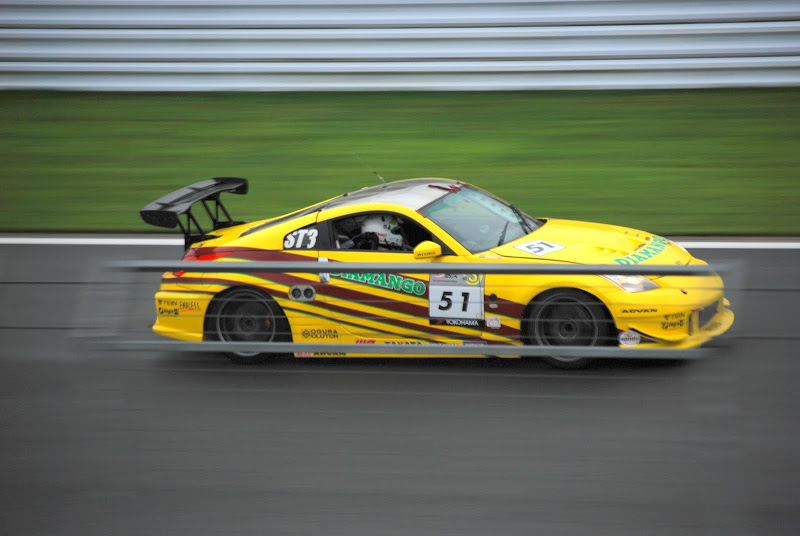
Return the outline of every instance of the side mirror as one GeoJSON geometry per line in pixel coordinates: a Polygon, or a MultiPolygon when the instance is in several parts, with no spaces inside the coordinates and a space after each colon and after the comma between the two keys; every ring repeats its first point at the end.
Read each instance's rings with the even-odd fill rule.
{"type": "Polygon", "coordinates": [[[413,250],[414,259],[432,259],[442,255],[442,249],[440,245],[431,241],[426,240],[419,243],[413,250]]]}

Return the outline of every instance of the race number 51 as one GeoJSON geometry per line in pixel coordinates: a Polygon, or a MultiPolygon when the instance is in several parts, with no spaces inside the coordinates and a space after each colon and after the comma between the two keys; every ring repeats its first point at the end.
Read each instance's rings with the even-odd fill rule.
{"type": "Polygon", "coordinates": [[[483,288],[479,286],[431,286],[429,288],[429,317],[434,318],[446,318],[483,319],[483,288]]]}
{"type": "Polygon", "coordinates": [[[544,256],[559,250],[564,249],[564,246],[541,240],[538,240],[521,244],[514,246],[515,248],[537,256],[544,256]]]}

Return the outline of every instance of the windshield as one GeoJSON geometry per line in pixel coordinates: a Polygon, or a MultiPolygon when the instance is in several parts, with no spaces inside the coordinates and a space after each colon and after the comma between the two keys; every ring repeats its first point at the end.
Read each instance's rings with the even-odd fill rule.
{"type": "Polygon", "coordinates": [[[458,191],[448,194],[423,208],[419,211],[447,232],[472,253],[488,250],[526,235],[539,227],[541,223],[523,213],[515,207],[483,191],[465,186],[458,191]]]}

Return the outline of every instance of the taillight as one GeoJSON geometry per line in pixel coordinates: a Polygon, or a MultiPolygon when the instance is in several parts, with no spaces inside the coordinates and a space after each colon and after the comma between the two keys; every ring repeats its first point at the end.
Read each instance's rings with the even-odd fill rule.
{"type": "MultiPolygon", "coordinates": [[[[184,256],[183,261],[213,261],[223,257],[229,256],[231,252],[220,252],[212,253],[196,254],[194,250],[188,250],[184,256]]],[[[188,273],[184,270],[172,272],[175,277],[180,277],[186,273],[188,273]]]]}
{"type": "Polygon", "coordinates": [[[222,253],[215,253],[196,255],[187,253],[187,255],[182,259],[185,261],[213,261],[231,254],[230,252],[226,252],[222,253]]]}

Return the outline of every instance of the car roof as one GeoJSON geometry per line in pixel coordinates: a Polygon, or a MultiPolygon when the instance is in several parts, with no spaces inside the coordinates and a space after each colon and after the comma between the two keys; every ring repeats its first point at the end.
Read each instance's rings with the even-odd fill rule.
{"type": "Polygon", "coordinates": [[[467,184],[452,179],[432,178],[416,178],[396,181],[363,188],[317,204],[298,211],[262,222],[245,230],[240,236],[243,237],[263,230],[284,222],[316,212],[322,213],[343,207],[357,207],[358,205],[370,203],[397,205],[413,210],[418,210],[432,202],[451,192],[455,192],[467,184]]]}
{"type": "Polygon", "coordinates": [[[323,211],[341,207],[357,205],[367,203],[382,203],[399,205],[414,210],[418,210],[446,194],[457,190],[465,185],[461,182],[449,179],[435,178],[416,178],[391,182],[361,189],[341,196],[332,200],[325,204],[323,211]]]}

